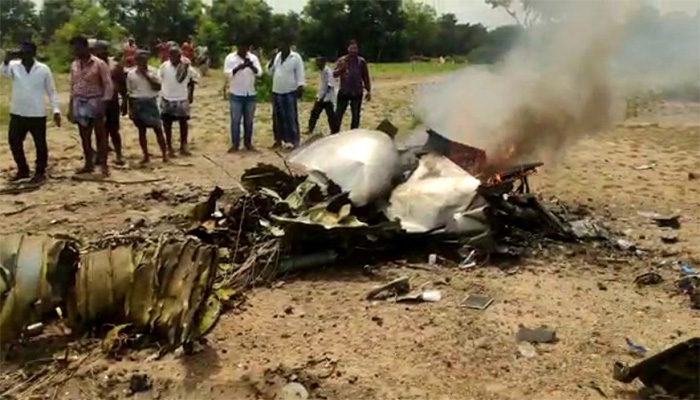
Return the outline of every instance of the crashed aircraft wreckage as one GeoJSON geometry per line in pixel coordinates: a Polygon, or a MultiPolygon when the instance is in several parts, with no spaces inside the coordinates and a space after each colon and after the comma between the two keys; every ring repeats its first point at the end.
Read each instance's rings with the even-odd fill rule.
{"type": "Polygon", "coordinates": [[[314,140],[287,156],[285,170],[264,163],[244,171],[241,181],[247,192],[222,207],[216,206],[224,191],[216,187],[207,201],[195,207],[190,217],[195,223],[170,237],[143,243],[109,243],[92,246],[79,253],[76,241],[47,236],[15,235],[0,238],[0,344],[12,343],[29,324],[56,316],[56,308],[66,311],[68,325],[79,331],[106,324],[150,334],[169,350],[205,335],[215,323],[228,294],[274,279],[277,275],[338,261],[366,263],[406,257],[407,253],[436,249],[460,261],[466,253],[510,254],[528,246],[528,238],[536,234],[567,241],[593,237],[610,241],[605,231],[591,223],[575,223],[544,207],[529,191],[528,178],[542,163],[525,164],[486,174],[488,163],[484,151],[450,141],[430,130],[422,144],[399,149],[391,136],[381,131],[353,130],[314,140]]]}

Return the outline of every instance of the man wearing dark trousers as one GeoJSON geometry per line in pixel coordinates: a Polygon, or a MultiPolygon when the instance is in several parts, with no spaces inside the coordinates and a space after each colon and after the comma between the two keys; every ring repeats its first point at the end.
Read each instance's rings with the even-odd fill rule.
{"type": "Polygon", "coordinates": [[[336,116],[338,127],[342,126],[342,120],[349,102],[352,116],[351,123],[351,129],[358,129],[360,122],[361,107],[363,98],[363,91],[366,91],[365,101],[371,101],[371,85],[367,63],[364,58],[359,56],[359,49],[358,44],[355,40],[351,40],[348,47],[348,54],[338,59],[337,66],[333,74],[336,77],[340,77],[340,89],[338,94],[336,116]]]}
{"type": "Polygon", "coordinates": [[[331,70],[326,64],[326,59],[323,57],[316,57],[316,65],[320,72],[319,87],[316,101],[310,115],[308,126],[308,133],[312,134],[322,111],[326,112],[329,127],[331,134],[338,132],[339,128],[337,127],[334,107],[335,91],[333,74],[331,70]]]}
{"type": "Polygon", "coordinates": [[[45,180],[46,169],[48,160],[48,151],[46,137],[46,112],[43,100],[44,92],[48,95],[53,112],[54,123],[59,127],[61,123],[61,117],[54,82],[51,71],[48,66],[35,60],[36,47],[34,43],[27,41],[22,44],[19,53],[6,55],[1,70],[3,76],[9,77],[12,81],[12,94],[8,138],[13,156],[18,168],[18,172],[10,181],[16,181],[30,177],[30,172],[26,160],[23,145],[24,140],[28,132],[32,135],[37,153],[35,174],[31,183],[40,183],[45,180]]]}

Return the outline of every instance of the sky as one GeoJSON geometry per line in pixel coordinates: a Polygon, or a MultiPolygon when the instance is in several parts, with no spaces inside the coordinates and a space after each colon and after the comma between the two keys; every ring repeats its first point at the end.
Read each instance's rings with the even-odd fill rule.
{"type": "MultiPolygon", "coordinates": [[[[482,0],[417,0],[430,5],[435,8],[438,14],[449,13],[453,13],[461,23],[481,23],[487,27],[491,28],[513,23],[513,19],[502,10],[498,9],[493,9],[482,0]]],[[[679,11],[694,15],[700,8],[700,1],[696,0],[645,0],[660,9],[663,13],[679,11]]],[[[266,0],[272,7],[275,12],[285,13],[289,11],[301,12],[307,0],[266,0]]],[[[40,6],[44,0],[32,0],[40,6]]],[[[563,1],[591,1],[589,0],[560,0],[563,1]]]]}

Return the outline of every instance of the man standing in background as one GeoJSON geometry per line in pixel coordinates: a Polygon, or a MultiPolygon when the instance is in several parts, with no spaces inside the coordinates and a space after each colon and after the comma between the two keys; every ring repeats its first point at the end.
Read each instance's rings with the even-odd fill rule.
{"type": "Polygon", "coordinates": [[[161,113],[169,155],[174,157],[174,151],[172,145],[172,128],[173,122],[178,121],[180,129],[180,155],[190,155],[188,147],[188,122],[190,118],[190,105],[193,95],[190,90],[199,77],[197,71],[188,63],[182,62],[182,56],[180,50],[176,45],[170,48],[170,59],[161,65],[159,72],[159,77],[161,81],[161,113]]]}
{"type": "Polygon", "coordinates": [[[127,42],[124,46],[123,55],[125,62],[126,67],[129,68],[134,67],[136,62],[135,59],[137,48],[134,37],[130,36],[127,40],[127,42]]]}
{"type": "Polygon", "coordinates": [[[273,78],[273,126],[275,142],[273,147],[279,147],[285,142],[296,148],[300,144],[297,102],[303,93],[303,87],[305,83],[305,75],[303,59],[298,53],[291,50],[292,39],[291,35],[287,35],[280,47],[280,50],[268,64],[268,72],[273,78]]]}
{"type": "Polygon", "coordinates": [[[151,128],[155,131],[157,142],[161,150],[163,162],[167,162],[168,160],[166,145],[161,125],[161,121],[157,101],[158,93],[162,87],[158,76],[158,70],[148,66],[149,52],[140,49],[137,53],[137,67],[131,70],[128,74],[126,82],[130,104],[129,110],[131,118],[139,133],[139,141],[143,154],[142,164],[147,164],[150,160],[147,144],[147,129],[151,128]]]}
{"type": "Polygon", "coordinates": [[[194,48],[193,37],[190,35],[188,35],[187,39],[182,43],[181,50],[182,55],[188,59],[193,63],[195,60],[195,53],[194,48]]]}
{"type": "Polygon", "coordinates": [[[60,111],[51,70],[44,64],[36,61],[36,45],[28,41],[22,44],[19,54],[6,54],[0,72],[12,80],[12,93],[10,109],[10,120],[8,136],[10,147],[18,169],[17,173],[10,181],[16,181],[30,177],[30,173],[25,156],[23,144],[27,131],[31,134],[35,144],[36,152],[36,168],[32,183],[39,183],[45,180],[48,157],[48,150],[46,138],[46,112],[43,99],[44,93],[48,95],[53,113],[54,124],[60,127],[61,123],[60,111]]]}
{"type": "Polygon", "coordinates": [[[229,85],[229,94],[231,126],[230,124],[231,146],[229,152],[237,152],[240,147],[240,126],[242,118],[244,129],[244,145],[247,150],[253,150],[252,139],[254,114],[256,105],[255,98],[256,94],[255,87],[255,79],[263,73],[258,57],[249,51],[249,45],[241,43],[237,45],[237,51],[228,54],[224,62],[224,74],[228,77],[229,85]]]}
{"type": "Polygon", "coordinates": [[[368,68],[366,60],[359,55],[359,48],[358,43],[354,40],[350,40],[348,48],[348,54],[339,59],[334,74],[335,77],[340,77],[340,88],[337,101],[337,123],[339,128],[342,124],[342,120],[349,102],[351,109],[351,129],[358,129],[360,122],[360,118],[363,93],[366,89],[366,100],[371,101],[371,86],[368,68]]]}
{"type": "Polygon", "coordinates": [[[109,56],[109,45],[106,41],[98,40],[93,47],[93,54],[105,62],[109,67],[114,90],[112,99],[105,105],[105,127],[108,137],[111,141],[116,155],[116,159],[115,163],[118,165],[124,165],[122,150],[122,142],[120,132],[120,115],[127,115],[126,84],[126,74],[124,68],[114,60],[111,60],[109,56]],[[122,101],[120,107],[119,96],[121,96],[122,101]]]}
{"type": "Polygon", "coordinates": [[[105,62],[91,54],[87,39],[83,36],[76,36],[69,41],[73,48],[75,59],[70,66],[69,84],[71,96],[69,105],[68,120],[78,124],[86,164],[77,173],[93,173],[95,159],[92,148],[91,141],[92,130],[94,129],[97,145],[97,160],[100,165],[103,176],[109,176],[107,161],[107,137],[105,129],[105,105],[113,99],[113,88],[109,68],[105,62]]]}
{"type": "Polygon", "coordinates": [[[338,132],[334,108],[335,92],[335,87],[333,73],[328,66],[325,58],[320,56],[316,58],[316,65],[320,72],[319,87],[317,98],[309,118],[308,129],[309,134],[313,133],[314,129],[322,111],[326,113],[331,134],[338,132]]]}
{"type": "Polygon", "coordinates": [[[172,45],[171,42],[167,42],[163,41],[159,38],[158,37],[156,47],[158,51],[160,62],[161,64],[165,62],[169,59],[169,50],[172,45]]]}

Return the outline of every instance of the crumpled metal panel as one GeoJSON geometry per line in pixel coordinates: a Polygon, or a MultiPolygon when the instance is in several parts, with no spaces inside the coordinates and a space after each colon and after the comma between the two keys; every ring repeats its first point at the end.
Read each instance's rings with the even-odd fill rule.
{"type": "Polygon", "coordinates": [[[159,244],[158,248],[133,249],[130,245],[87,252],[82,256],[74,292],[68,303],[69,319],[75,328],[81,328],[107,322],[112,324],[127,323],[141,331],[152,332],[174,347],[189,341],[198,335],[197,326],[204,301],[211,291],[218,262],[215,247],[204,244],[193,237],[185,240],[167,240],[159,244]]]}
{"type": "Polygon", "coordinates": [[[391,194],[385,214],[390,220],[399,220],[402,228],[409,232],[422,233],[444,228],[451,232],[460,233],[480,234],[489,229],[484,212],[486,203],[477,192],[480,181],[443,156],[431,153],[424,156],[419,160],[419,165],[407,181],[397,186],[391,194]]]}
{"type": "Polygon", "coordinates": [[[18,338],[24,327],[32,322],[32,318],[40,319],[41,315],[51,310],[65,298],[66,293],[72,285],[78,259],[78,252],[74,243],[44,235],[26,235],[19,234],[0,237],[0,343],[8,343],[18,338]]]}
{"type": "Polygon", "coordinates": [[[364,206],[389,193],[392,187],[392,181],[399,168],[399,155],[394,142],[388,135],[382,132],[362,129],[356,129],[321,138],[291,153],[287,158],[289,162],[303,166],[308,170],[317,170],[321,172],[347,192],[352,203],[356,206],[364,206]]]}

